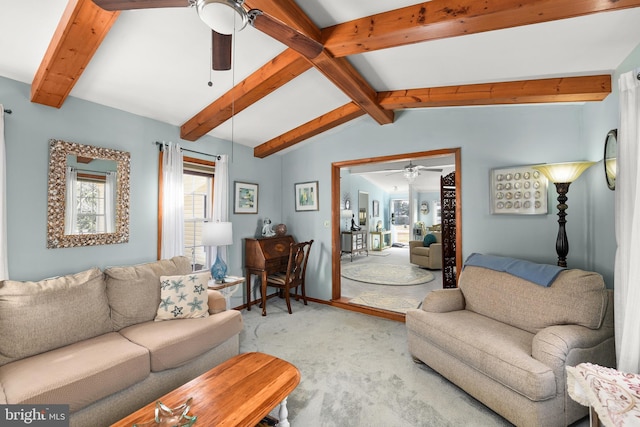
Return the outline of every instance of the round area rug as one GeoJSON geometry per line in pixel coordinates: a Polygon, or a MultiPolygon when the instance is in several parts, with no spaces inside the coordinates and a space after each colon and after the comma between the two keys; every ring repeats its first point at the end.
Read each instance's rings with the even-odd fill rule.
{"type": "Polygon", "coordinates": [[[356,264],[347,264],[341,266],[341,275],[346,278],[357,281],[383,285],[397,285],[401,286],[422,284],[434,280],[433,274],[420,268],[408,265],[385,264],[379,263],[361,263],[356,264]]]}

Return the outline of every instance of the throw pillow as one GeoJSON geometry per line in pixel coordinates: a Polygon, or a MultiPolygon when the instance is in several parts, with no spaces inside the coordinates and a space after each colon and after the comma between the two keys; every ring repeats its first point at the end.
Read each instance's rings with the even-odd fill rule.
{"type": "Polygon", "coordinates": [[[157,321],[164,320],[207,317],[209,315],[208,310],[208,283],[211,278],[211,273],[207,272],[176,276],[160,276],[161,298],[155,319],[157,321]]]}
{"type": "Polygon", "coordinates": [[[433,243],[436,243],[437,241],[435,234],[430,233],[426,235],[425,236],[423,240],[423,246],[428,247],[433,243]]]}

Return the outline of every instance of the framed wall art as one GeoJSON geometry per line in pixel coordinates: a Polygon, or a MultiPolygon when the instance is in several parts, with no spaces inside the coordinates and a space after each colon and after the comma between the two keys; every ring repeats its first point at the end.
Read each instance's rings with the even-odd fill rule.
{"type": "Polygon", "coordinates": [[[234,214],[258,214],[258,184],[239,182],[235,181],[234,184],[234,214]]]}
{"type": "Polygon", "coordinates": [[[372,205],[372,213],[373,217],[379,217],[379,201],[377,200],[373,200],[372,205]]]}
{"type": "Polygon", "coordinates": [[[539,215],[548,214],[547,199],[547,190],[548,182],[545,176],[539,171],[532,168],[532,164],[527,166],[521,166],[491,170],[490,182],[491,202],[491,214],[539,215]]]}
{"type": "Polygon", "coordinates": [[[295,197],[295,211],[315,211],[319,210],[318,191],[318,181],[311,181],[313,182],[297,183],[294,185],[295,197]]]}

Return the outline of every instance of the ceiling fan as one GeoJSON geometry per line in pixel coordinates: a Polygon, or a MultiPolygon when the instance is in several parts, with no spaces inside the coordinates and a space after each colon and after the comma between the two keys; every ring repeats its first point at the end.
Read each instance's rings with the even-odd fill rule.
{"type": "Polygon", "coordinates": [[[240,31],[248,24],[277,40],[311,60],[319,55],[323,48],[322,44],[306,35],[258,9],[246,10],[243,6],[244,0],[93,0],[94,3],[103,9],[111,11],[155,8],[178,7],[194,7],[200,19],[212,29],[212,69],[217,70],[231,70],[232,37],[233,31],[240,31]]]}
{"type": "Polygon", "coordinates": [[[412,174],[416,173],[416,177],[420,170],[435,172],[442,172],[444,169],[437,167],[431,167],[420,165],[413,165],[412,160],[408,165],[406,165],[401,169],[385,169],[385,171],[392,171],[386,175],[396,174],[397,173],[412,174]]]}

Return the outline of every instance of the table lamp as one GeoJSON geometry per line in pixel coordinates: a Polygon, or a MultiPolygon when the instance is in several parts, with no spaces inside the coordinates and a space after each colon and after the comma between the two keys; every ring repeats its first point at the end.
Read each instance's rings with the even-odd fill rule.
{"type": "Polygon", "coordinates": [[[202,244],[205,246],[214,246],[218,247],[215,261],[211,267],[211,274],[216,283],[223,283],[227,272],[227,266],[221,256],[219,247],[229,245],[233,243],[232,232],[232,222],[218,222],[207,222],[203,224],[202,235],[202,244]]]}
{"type": "Polygon", "coordinates": [[[558,195],[558,218],[559,228],[556,243],[556,249],[558,257],[557,265],[563,267],[567,267],[566,258],[569,251],[569,244],[565,229],[566,219],[566,215],[565,211],[568,207],[566,203],[568,199],[566,195],[568,192],[570,184],[574,181],[587,169],[592,166],[595,162],[585,161],[580,162],[573,162],[550,164],[546,164],[533,166],[533,168],[538,170],[544,174],[549,181],[555,184],[558,195]]]}

